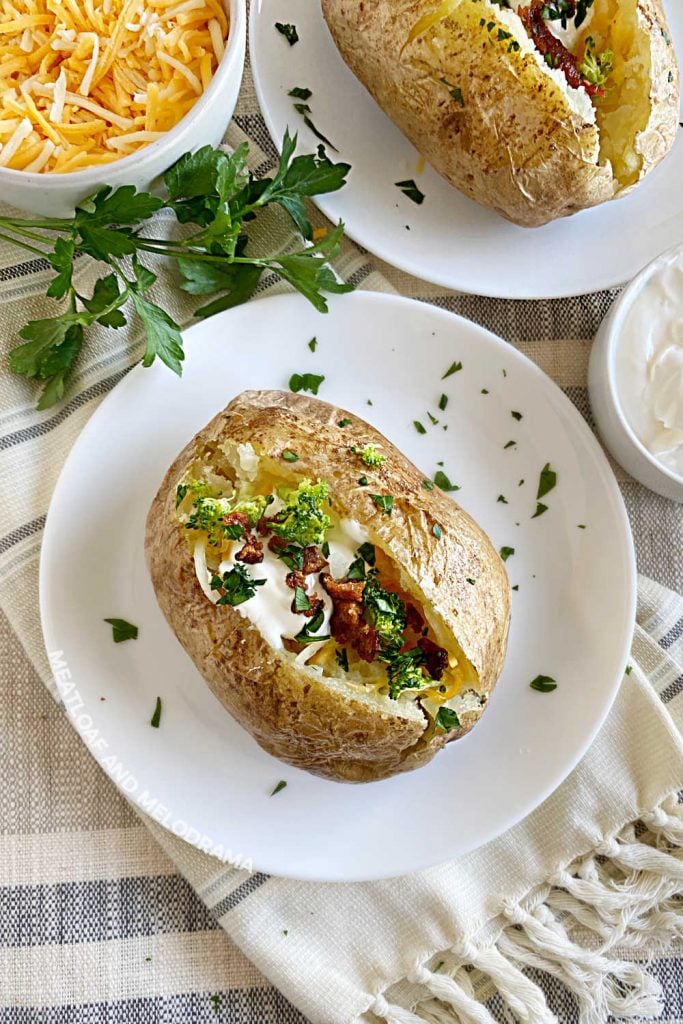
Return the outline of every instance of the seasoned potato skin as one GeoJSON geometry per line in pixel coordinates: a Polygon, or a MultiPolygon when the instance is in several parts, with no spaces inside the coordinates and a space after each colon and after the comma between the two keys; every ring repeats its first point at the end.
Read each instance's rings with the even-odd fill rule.
{"type": "Polygon", "coordinates": [[[429,737],[426,716],[400,717],[388,700],[382,707],[341,688],[334,690],[313,673],[298,668],[267,643],[256,628],[233,607],[216,607],[206,599],[197,582],[184,531],[175,514],[175,487],[196,454],[208,442],[251,443],[259,454],[278,459],[287,447],[298,452],[297,475],[328,481],[338,511],[365,524],[372,538],[407,571],[417,593],[431,591],[424,603],[454,633],[480,677],[479,691],[488,698],[502,667],[506,649],[510,612],[509,584],[501,560],[485,534],[464,511],[437,489],[429,492],[422,487],[423,475],[376,430],[351,413],[306,396],[276,391],[260,391],[241,394],[184,448],[167,473],[148,513],[145,548],[147,561],[158,602],[171,627],[218,699],[269,753],[293,765],[334,780],[353,782],[376,781],[427,763],[447,741],[466,734],[481,716],[481,709],[461,715],[462,729],[429,737]],[[351,450],[353,444],[379,444],[388,458],[383,467],[369,470],[351,450]],[[396,496],[392,516],[383,514],[368,495],[372,492],[396,496]],[[372,486],[358,487],[359,474],[367,475],[372,486]],[[431,531],[436,522],[444,531],[439,541],[431,531]],[[336,425],[345,417],[352,421],[345,429],[336,425]]]}
{"type": "MultiPolygon", "coordinates": [[[[321,0],[328,27],[345,62],[389,116],[439,173],[466,195],[520,226],[534,227],[602,203],[630,190],[621,188],[609,165],[599,166],[600,131],[572,110],[564,90],[531,54],[509,49],[510,31],[491,5],[465,0],[456,11],[410,42],[411,31],[423,16],[439,7],[438,0],[321,0]],[[457,86],[463,99],[453,96],[449,86],[457,86]]],[[[651,114],[647,127],[639,134],[635,149],[644,157],[639,181],[668,153],[677,132],[679,73],[660,0],[638,0],[639,17],[651,32],[651,114]]]]}

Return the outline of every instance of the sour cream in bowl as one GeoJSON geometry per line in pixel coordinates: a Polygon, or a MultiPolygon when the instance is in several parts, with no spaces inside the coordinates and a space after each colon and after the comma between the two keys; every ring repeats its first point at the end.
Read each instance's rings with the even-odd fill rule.
{"type": "Polygon", "coordinates": [[[683,502],[683,245],[666,252],[646,267],[622,293],[603,322],[594,341],[589,366],[589,394],[594,418],[603,441],[617,461],[636,479],[652,490],[675,501],[683,502]]]}

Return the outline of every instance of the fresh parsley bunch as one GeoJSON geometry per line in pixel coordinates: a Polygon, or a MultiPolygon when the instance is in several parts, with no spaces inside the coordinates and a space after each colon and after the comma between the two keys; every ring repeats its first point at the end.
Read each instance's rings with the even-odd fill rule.
{"type": "Polygon", "coordinates": [[[305,197],[336,191],[344,185],[350,165],[331,162],[320,145],[316,155],[294,156],[297,140],[286,132],[280,161],[273,178],[255,179],[247,169],[248,144],[241,145],[231,156],[209,146],[183,156],[164,176],[168,199],[137,191],[133,186],[104,187],[79,205],[72,219],[0,218],[0,238],[48,260],[56,273],[46,293],[56,300],[66,300],[66,310],[53,317],[31,321],[19,332],[24,341],[10,353],[10,369],[14,373],[45,382],[37,407],[46,410],[63,397],[66,381],[82,347],[87,329],[96,323],[115,330],[127,324],[126,305],[131,303],[144,328],[147,342],[142,365],[149,366],[157,357],[179,375],[184,357],[180,329],[166,311],[146,296],[157,277],[140,259],[142,253],[175,258],[182,277],[181,288],[194,295],[215,297],[194,314],[203,318],[246,301],[253,294],[265,269],[278,274],[306,297],[320,312],[327,312],[325,293],[346,292],[351,287],[338,282],[328,262],[339,254],[344,225],[340,224],[321,239],[287,255],[257,256],[249,254],[246,226],[266,205],[277,204],[286,210],[306,243],[312,243],[313,231],[306,212],[305,197]],[[144,236],[143,232],[150,218],[162,208],[171,209],[180,223],[197,228],[182,240],[170,240],[144,236]],[[90,296],[79,294],[73,282],[74,260],[84,254],[109,266],[109,272],[97,280],[90,296]]]}

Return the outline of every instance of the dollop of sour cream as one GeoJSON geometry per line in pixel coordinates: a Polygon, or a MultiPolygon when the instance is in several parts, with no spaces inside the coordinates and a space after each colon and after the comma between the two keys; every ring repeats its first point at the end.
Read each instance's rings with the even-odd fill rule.
{"type": "Polygon", "coordinates": [[[678,251],[657,262],[625,315],[615,350],[616,385],[623,412],[631,428],[646,449],[664,466],[683,478],[683,252],[678,251]]]}
{"type": "MultiPolygon", "coordinates": [[[[284,582],[289,569],[264,543],[263,547],[264,561],[245,567],[253,579],[267,581],[257,588],[253,597],[234,608],[254,625],[273,649],[283,650],[283,638],[293,638],[310,621],[305,616],[292,612],[291,607],[294,591],[284,582]]],[[[367,533],[356,520],[343,519],[327,533],[329,571],[334,578],[344,577],[355,558],[358,547],[369,540],[367,533]]],[[[332,601],[320,584],[317,573],[306,577],[306,590],[309,595],[315,594],[323,600],[324,619],[317,632],[322,636],[329,636],[329,626],[333,608],[332,601]]],[[[215,603],[220,595],[210,591],[210,574],[201,552],[196,552],[195,567],[200,584],[205,593],[215,603]]],[[[235,565],[235,557],[243,543],[237,540],[232,546],[229,556],[219,566],[219,574],[230,571],[235,565]]],[[[302,662],[307,662],[321,645],[312,642],[296,658],[302,662]]]]}

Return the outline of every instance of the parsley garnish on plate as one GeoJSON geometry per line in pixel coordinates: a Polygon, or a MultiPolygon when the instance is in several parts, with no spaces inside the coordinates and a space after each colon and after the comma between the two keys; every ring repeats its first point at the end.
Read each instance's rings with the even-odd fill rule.
{"type": "Polygon", "coordinates": [[[426,429],[422,423],[417,420],[413,420],[413,424],[416,430],[420,434],[426,434],[426,429]]]}
{"type": "Polygon", "coordinates": [[[511,415],[515,420],[519,421],[523,418],[523,414],[520,412],[515,410],[511,410],[511,415]]]}
{"type": "Polygon", "coordinates": [[[440,489],[445,492],[451,492],[461,490],[460,486],[452,484],[447,475],[441,470],[437,470],[434,477],[434,484],[440,489]]]}
{"type": "Polygon", "coordinates": [[[501,494],[499,494],[497,498],[497,502],[500,503],[507,504],[509,503],[505,496],[501,494]]]}
{"type": "Polygon", "coordinates": [[[232,569],[220,575],[214,574],[211,579],[210,588],[222,592],[221,596],[217,602],[218,605],[229,605],[234,607],[247,601],[255,596],[256,588],[265,585],[266,579],[253,579],[243,565],[236,563],[232,569]]]}
{"type": "Polygon", "coordinates": [[[126,185],[114,189],[105,185],[79,203],[73,217],[36,219],[0,217],[3,239],[47,261],[55,272],[46,295],[65,304],[61,312],[27,323],[19,333],[23,341],[10,354],[10,368],[13,373],[44,382],[37,408],[45,410],[61,400],[89,330],[97,325],[113,329],[123,327],[133,312],[142,326],[146,344],[142,362],[147,367],[157,358],[180,375],[184,356],[181,329],[169,314],[148,296],[157,275],[141,261],[148,254],[175,259],[181,276],[181,288],[192,295],[212,297],[194,313],[203,318],[246,301],[254,294],[264,272],[277,274],[304,295],[322,313],[328,308],[325,295],[351,289],[339,283],[328,263],[339,253],[343,231],[341,224],[313,245],[298,245],[293,252],[257,255],[247,251],[247,225],[266,205],[279,205],[289,214],[303,239],[313,241],[313,231],[305,206],[306,197],[335,191],[344,186],[349,164],[331,162],[320,146],[317,155],[294,155],[298,139],[285,132],[279,164],[272,177],[256,180],[247,168],[248,145],[242,143],[231,155],[207,145],[180,158],[164,175],[165,199],[126,185]],[[75,261],[84,255],[107,266],[107,273],[97,279],[90,295],[83,294],[73,282],[75,261]],[[185,228],[182,238],[155,237],[148,221],[162,208],[172,213],[185,228]],[[26,233],[30,224],[31,243],[26,233]]]}
{"type": "Polygon", "coordinates": [[[289,380],[289,387],[292,392],[297,393],[303,391],[308,391],[317,397],[319,388],[325,379],[325,375],[319,375],[311,373],[293,373],[289,380]]]}
{"type": "Polygon", "coordinates": [[[290,23],[283,24],[278,22],[275,25],[276,30],[284,36],[291,47],[299,41],[298,33],[295,25],[290,23]]]}
{"type": "Polygon", "coordinates": [[[150,721],[150,726],[155,728],[159,728],[162,710],[162,703],[161,698],[157,695],[155,708],[152,717],[150,721]]]}
{"type": "Polygon", "coordinates": [[[296,112],[300,114],[303,118],[304,123],[309,129],[323,144],[328,146],[337,153],[338,151],[337,147],[323,134],[316,127],[309,115],[312,113],[311,107],[306,103],[299,103],[295,102],[293,105],[296,112]]]}
{"type": "Polygon", "coordinates": [[[517,442],[513,440],[509,440],[504,446],[504,450],[506,450],[514,446],[516,446],[517,442]]]}
{"type": "Polygon", "coordinates": [[[443,375],[441,379],[443,380],[446,379],[455,373],[461,371],[463,367],[462,362],[458,361],[451,364],[451,365],[443,375]]]}
{"type": "Polygon", "coordinates": [[[557,687],[557,682],[551,677],[543,675],[539,675],[529,683],[530,687],[535,690],[544,693],[554,691],[557,687]]]}
{"type": "Polygon", "coordinates": [[[536,509],[534,513],[531,518],[535,518],[539,517],[543,514],[548,510],[548,506],[541,502],[537,502],[536,509]]]}
{"type": "Polygon", "coordinates": [[[503,546],[500,550],[500,555],[501,559],[505,562],[510,557],[515,554],[515,547],[503,546]]]}
{"type": "Polygon", "coordinates": [[[311,89],[299,87],[295,87],[288,92],[288,96],[304,101],[306,101],[311,98],[312,94],[311,89]]]}
{"type": "Polygon", "coordinates": [[[284,780],[280,780],[276,785],[269,796],[274,796],[283,790],[287,786],[287,782],[284,780]]]}
{"type": "Polygon", "coordinates": [[[112,638],[115,643],[120,643],[132,639],[137,639],[139,631],[138,627],[121,618],[105,618],[104,621],[112,626],[112,638]]]}
{"type": "Polygon", "coordinates": [[[386,495],[370,494],[370,496],[378,508],[386,515],[391,515],[394,503],[394,496],[390,495],[386,495]]]}
{"type": "Polygon", "coordinates": [[[406,197],[418,205],[422,204],[426,196],[420,190],[413,179],[409,180],[395,182],[396,187],[400,189],[406,197]]]}
{"type": "Polygon", "coordinates": [[[448,403],[448,396],[445,394],[441,394],[438,404],[438,406],[441,411],[445,411],[448,403]]]}
{"type": "Polygon", "coordinates": [[[308,343],[308,346],[311,352],[315,352],[317,347],[317,339],[314,335],[314,337],[312,337],[308,343]]]}
{"type": "Polygon", "coordinates": [[[547,462],[540,473],[539,482],[537,493],[537,500],[542,498],[552,490],[553,490],[557,482],[557,474],[547,462]]]}

